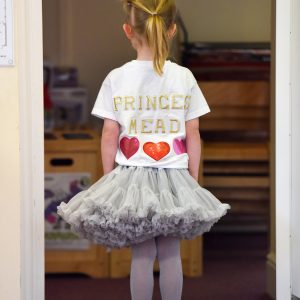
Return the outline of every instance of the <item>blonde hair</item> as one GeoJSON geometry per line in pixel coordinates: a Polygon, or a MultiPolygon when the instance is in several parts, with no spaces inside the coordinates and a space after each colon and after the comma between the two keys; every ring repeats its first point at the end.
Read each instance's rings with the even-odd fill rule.
{"type": "Polygon", "coordinates": [[[168,29],[175,23],[176,14],[177,10],[175,5],[174,0],[123,0],[123,5],[127,15],[127,20],[130,21],[131,10],[134,9],[133,15],[134,19],[134,24],[130,24],[138,34],[146,37],[146,40],[154,55],[153,64],[154,69],[159,75],[163,75],[163,66],[169,54],[170,45],[169,44],[169,40],[167,34],[168,29]]]}

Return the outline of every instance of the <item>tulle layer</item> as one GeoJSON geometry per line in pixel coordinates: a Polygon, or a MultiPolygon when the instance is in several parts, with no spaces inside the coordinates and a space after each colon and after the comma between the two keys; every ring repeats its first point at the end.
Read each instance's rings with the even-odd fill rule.
{"type": "Polygon", "coordinates": [[[86,190],[80,192],[67,203],[62,202],[57,208],[60,216],[71,226],[71,230],[81,237],[86,238],[98,244],[106,246],[109,252],[112,248],[128,247],[159,235],[171,236],[183,239],[192,239],[210,230],[213,225],[231,208],[229,204],[220,202],[212,193],[201,187],[198,183],[189,173],[187,169],[158,168],[127,166],[118,165],[115,169],[101,178],[86,190]]]}

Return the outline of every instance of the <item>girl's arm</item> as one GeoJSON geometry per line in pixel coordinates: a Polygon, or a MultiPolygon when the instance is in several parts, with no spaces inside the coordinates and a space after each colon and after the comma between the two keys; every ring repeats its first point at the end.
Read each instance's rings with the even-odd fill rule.
{"type": "Polygon", "coordinates": [[[108,173],[114,169],[114,165],[116,153],[117,153],[118,146],[119,130],[120,132],[119,124],[118,122],[110,119],[105,118],[103,127],[102,131],[101,144],[101,152],[103,169],[104,175],[108,173]]]}
{"type": "Polygon", "coordinates": [[[201,152],[201,142],[199,128],[199,118],[195,118],[185,122],[186,130],[186,144],[187,152],[189,156],[189,160],[188,167],[190,175],[197,181],[198,181],[199,166],[200,162],[201,152]]]}

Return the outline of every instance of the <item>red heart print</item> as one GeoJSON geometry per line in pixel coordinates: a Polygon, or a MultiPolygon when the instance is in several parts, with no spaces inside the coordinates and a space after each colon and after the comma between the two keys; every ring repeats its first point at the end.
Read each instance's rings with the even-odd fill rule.
{"type": "Polygon", "coordinates": [[[139,140],[136,138],[135,137],[131,138],[123,137],[120,141],[120,148],[125,157],[128,159],[132,156],[138,151],[139,147],[139,140]]]}
{"type": "Polygon", "coordinates": [[[183,153],[184,153],[188,152],[186,151],[186,147],[185,140],[183,139],[179,139],[177,138],[173,140],[173,148],[176,154],[179,155],[183,153]]]}
{"type": "Polygon", "coordinates": [[[148,142],[144,144],[143,149],[146,154],[157,161],[161,159],[167,155],[170,151],[170,147],[168,143],[164,142],[155,143],[151,142],[148,142]]]}

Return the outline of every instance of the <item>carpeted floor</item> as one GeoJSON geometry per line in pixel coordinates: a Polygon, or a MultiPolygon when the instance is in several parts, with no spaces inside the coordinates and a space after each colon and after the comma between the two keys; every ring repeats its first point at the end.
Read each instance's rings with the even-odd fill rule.
{"type": "MultiPolygon", "coordinates": [[[[265,293],[265,262],[268,251],[268,235],[264,233],[216,233],[210,232],[204,234],[204,275],[200,278],[192,279],[184,277],[183,293],[182,300],[267,300],[271,299],[265,293]]],[[[130,300],[129,277],[124,279],[91,279],[82,275],[46,275],[46,300],[130,300]]],[[[159,274],[155,274],[155,283],[153,300],[160,300],[159,284],[158,279],[159,274]]]]}

